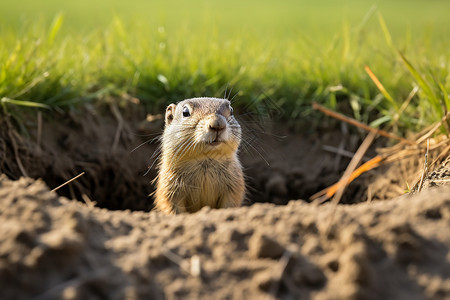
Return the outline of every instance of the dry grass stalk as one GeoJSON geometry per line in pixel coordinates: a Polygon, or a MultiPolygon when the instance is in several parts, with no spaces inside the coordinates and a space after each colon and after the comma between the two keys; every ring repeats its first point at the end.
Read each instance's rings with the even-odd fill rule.
{"type": "Polygon", "coordinates": [[[28,177],[28,175],[21,161],[16,140],[12,134],[11,135],[11,130],[9,130],[10,139],[12,144],[16,162],[21,172],[24,177],[28,177]]]}
{"type": "MultiPolygon", "coordinates": [[[[428,154],[425,155],[425,161],[419,177],[414,181],[415,183],[410,190],[414,192],[417,192],[421,190],[423,186],[424,177],[426,178],[430,170],[434,170],[441,165],[444,166],[446,162],[450,159],[450,138],[430,146],[428,150],[428,154]],[[427,163],[433,155],[436,151],[439,153],[436,157],[431,163],[427,163]],[[445,145],[445,147],[442,151],[442,149],[445,145]]],[[[439,181],[434,179],[433,181],[439,181]]],[[[430,140],[431,142],[435,140],[430,140]]]]}
{"type": "Polygon", "coordinates": [[[339,186],[332,200],[333,208],[332,215],[331,215],[329,224],[327,228],[328,233],[332,225],[334,218],[336,208],[341,199],[346,187],[350,182],[350,178],[357,166],[361,161],[362,158],[367,151],[374,140],[377,134],[373,132],[369,132],[369,133],[361,145],[358,149],[338,183],[339,186]]]}
{"type": "Polygon", "coordinates": [[[186,273],[194,277],[200,277],[202,273],[201,269],[202,270],[200,258],[198,255],[193,255],[190,260],[190,263],[177,254],[166,248],[163,252],[164,257],[165,256],[171,261],[179,266],[181,270],[182,270],[186,273]]]}
{"type": "Polygon", "coordinates": [[[17,141],[19,141],[23,143],[22,137],[13,129],[11,124],[9,120],[7,119],[5,123],[6,123],[7,127],[7,134],[9,135],[9,139],[11,142],[13,150],[17,165],[23,177],[29,177],[26,171],[19,154],[19,148],[17,144],[17,141]]]}
{"type": "MultiPolygon", "coordinates": [[[[362,165],[352,172],[346,183],[346,186],[362,174],[366,172],[379,166],[385,159],[381,156],[377,156],[362,165]]],[[[311,196],[310,199],[321,203],[331,198],[339,189],[342,186],[343,182],[341,180],[329,187],[311,196]]]]}
{"type": "MultiPolygon", "coordinates": [[[[335,184],[311,196],[310,199],[315,201],[315,203],[322,203],[332,197],[344,186],[344,187],[362,174],[383,164],[390,163],[414,156],[423,156],[426,150],[427,154],[427,162],[431,156],[431,152],[439,152],[436,158],[431,164],[427,165],[427,168],[430,169],[436,164],[447,158],[450,153],[450,140],[447,136],[442,135],[434,139],[429,139],[450,117],[450,111],[438,122],[425,129],[415,136],[413,140],[408,140],[386,132],[381,130],[374,129],[353,119],[334,112],[321,106],[321,105],[314,103],[313,107],[323,112],[328,115],[368,131],[379,134],[383,136],[392,138],[401,142],[391,147],[377,150],[380,154],[362,165],[351,173],[348,179],[345,183],[341,180],[335,184]],[[426,149],[422,146],[423,141],[428,141],[426,149]]],[[[420,182],[418,179],[412,189],[416,188],[420,182]]]]}
{"type": "Polygon", "coordinates": [[[356,120],[343,115],[328,109],[319,104],[314,102],[312,105],[314,109],[318,110],[324,113],[325,114],[337,119],[345,122],[352,125],[363,129],[367,131],[375,133],[379,135],[387,137],[391,139],[397,140],[403,142],[407,144],[413,145],[416,143],[408,140],[388,132],[379,129],[373,128],[356,120]]]}
{"type": "Polygon", "coordinates": [[[423,184],[425,178],[428,174],[428,165],[429,147],[429,140],[427,140],[427,150],[425,154],[425,158],[424,163],[422,175],[420,181],[418,188],[418,192],[420,192],[422,190],[423,184]]]}
{"type": "MultiPolygon", "coordinates": [[[[355,153],[346,150],[341,148],[342,147],[335,147],[328,145],[324,145],[323,144],[322,149],[329,152],[334,153],[340,156],[346,157],[351,159],[354,155],[355,153]]],[[[370,160],[368,157],[365,156],[361,159],[366,162],[370,160]]]]}
{"type": "Polygon", "coordinates": [[[69,180],[55,188],[51,190],[53,192],[68,184],[77,179],[85,174],[85,172],[83,172],[69,180]]]}
{"type": "Polygon", "coordinates": [[[87,195],[83,193],[81,196],[81,197],[88,207],[92,208],[95,207],[96,203],[96,201],[92,201],[87,195]]]}
{"type": "Polygon", "coordinates": [[[113,152],[117,147],[120,139],[121,133],[124,127],[124,121],[122,116],[116,104],[112,102],[111,101],[110,107],[111,111],[116,119],[118,123],[118,124],[114,138],[113,145],[112,143],[112,148],[113,152]]]}

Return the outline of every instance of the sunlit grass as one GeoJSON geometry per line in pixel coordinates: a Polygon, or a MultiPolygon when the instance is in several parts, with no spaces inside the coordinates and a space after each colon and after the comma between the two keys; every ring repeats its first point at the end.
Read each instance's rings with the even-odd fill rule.
{"type": "MultiPolygon", "coordinates": [[[[59,14],[49,8],[58,6],[47,0],[47,10],[53,12],[50,19],[48,14],[34,19],[25,11],[20,24],[12,22],[0,29],[0,95],[3,112],[9,112],[18,106],[47,107],[64,110],[90,102],[119,101],[130,96],[138,98],[150,112],[161,111],[168,103],[195,96],[223,96],[225,90],[231,88],[238,94],[235,99],[240,108],[267,104],[281,112],[277,117],[290,120],[312,120],[316,118],[310,106],[314,100],[374,126],[387,126],[400,130],[417,130],[441,118],[449,107],[450,73],[449,41],[441,38],[446,34],[445,28],[432,28],[430,21],[424,17],[423,28],[419,30],[420,19],[414,20],[414,26],[402,32],[402,27],[390,17],[385,20],[379,8],[359,6],[359,15],[354,13],[345,18],[337,16],[327,21],[329,9],[323,9],[326,15],[320,15],[321,6],[289,4],[293,6],[291,14],[288,6],[278,7],[279,12],[273,15],[268,4],[262,6],[265,10],[249,15],[252,10],[248,7],[229,12],[224,9],[231,8],[220,1],[223,14],[213,15],[214,7],[195,2],[196,13],[190,13],[184,23],[179,20],[183,15],[183,11],[175,11],[176,23],[159,4],[152,8],[161,10],[150,20],[128,17],[140,11],[117,12],[109,19],[102,14],[98,15],[100,25],[94,27],[92,12],[86,12],[86,24],[74,17],[84,13],[76,10],[59,14]],[[295,18],[296,14],[301,14],[301,8],[313,10],[319,20],[295,18]],[[405,105],[405,100],[417,86],[419,92],[405,105]],[[244,22],[245,18],[254,18],[254,22],[244,22]],[[373,77],[367,72],[367,67],[372,71],[373,77]]],[[[442,25],[442,19],[436,18],[437,27],[442,25]]],[[[239,3],[229,3],[239,9],[239,3]]],[[[411,10],[411,16],[417,14],[417,10],[411,10]]],[[[333,2],[321,1],[328,5],[333,2]]]]}

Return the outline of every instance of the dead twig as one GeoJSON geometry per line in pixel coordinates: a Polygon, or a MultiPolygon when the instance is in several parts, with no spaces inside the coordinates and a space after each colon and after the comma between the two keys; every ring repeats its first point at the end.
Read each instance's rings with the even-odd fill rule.
{"type": "Polygon", "coordinates": [[[393,123],[395,126],[399,119],[401,114],[402,114],[409,104],[410,102],[419,90],[419,86],[415,86],[408,96],[407,98],[402,104],[398,112],[396,112],[392,120],[392,125],[393,123]]]}
{"type": "Polygon", "coordinates": [[[428,165],[429,147],[429,138],[427,141],[427,150],[426,150],[424,163],[423,170],[419,185],[417,191],[418,192],[420,192],[422,189],[425,177],[428,175],[428,165]]]}
{"type": "Polygon", "coordinates": [[[443,161],[443,166],[445,166],[448,162],[450,158],[450,145],[446,147],[430,165],[429,167],[433,167],[437,162],[442,161],[443,161]],[[445,157],[446,159],[443,158],[445,157]]]}
{"type": "Polygon", "coordinates": [[[343,155],[341,155],[341,150],[344,151],[345,151],[345,147],[347,143],[347,139],[345,138],[348,134],[348,124],[344,122],[341,122],[341,131],[343,135],[343,137],[340,142],[337,149],[338,149],[337,155],[335,156],[334,163],[334,168],[333,168],[335,172],[338,172],[339,168],[343,155]]]}
{"type": "Polygon", "coordinates": [[[120,139],[120,136],[124,126],[124,122],[123,118],[118,109],[116,104],[112,103],[111,102],[110,107],[112,112],[118,123],[118,125],[115,133],[114,140],[112,145],[112,149],[113,151],[116,149],[120,139]]]}
{"type": "Polygon", "coordinates": [[[364,155],[376,137],[376,133],[370,131],[369,133],[360,146],[352,159],[346,169],[342,177],[338,183],[339,185],[338,189],[332,200],[333,209],[327,229],[327,234],[333,222],[334,217],[337,206],[340,201],[343,194],[347,185],[349,184],[350,180],[349,180],[354,171],[364,155]]]}
{"type": "Polygon", "coordinates": [[[314,102],[312,105],[313,108],[322,112],[327,115],[350,124],[359,128],[361,128],[369,132],[372,132],[379,135],[403,142],[410,145],[416,145],[416,143],[412,141],[406,139],[385,131],[379,129],[373,128],[360,122],[356,120],[343,115],[326,108],[319,104],[314,102]]]}
{"type": "Polygon", "coordinates": [[[83,172],[69,180],[55,188],[50,191],[54,192],[64,186],[68,184],[77,179],[85,174],[85,172],[83,172]]]}
{"type": "Polygon", "coordinates": [[[83,193],[81,196],[81,197],[88,207],[93,208],[97,204],[96,202],[91,200],[87,195],[83,193]]]}
{"type": "Polygon", "coordinates": [[[19,152],[15,137],[9,122],[7,122],[8,126],[8,134],[10,138],[14,153],[17,165],[18,165],[19,169],[24,177],[28,177],[28,175],[24,167],[20,158],[19,152]]]}
{"type": "Polygon", "coordinates": [[[370,183],[367,188],[367,201],[368,203],[372,202],[372,189],[370,183]]]}
{"type": "MultiPolygon", "coordinates": [[[[362,174],[366,172],[379,166],[385,159],[383,156],[379,155],[368,161],[359,167],[353,172],[345,183],[346,186],[362,174]]],[[[315,201],[318,204],[322,203],[335,195],[335,194],[344,183],[341,178],[341,180],[329,187],[311,196],[310,199],[315,201]]]]}
{"type": "MultiPolygon", "coordinates": [[[[354,157],[354,153],[341,148],[335,147],[328,145],[324,145],[323,144],[322,149],[329,152],[334,153],[341,156],[349,158],[353,158],[354,157]]],[[[370,160],[371,159],[365,156],[361,159],[366,162],[370,160]]]]}
{"type": "Polygon", "coordinates": [[[450,182],[450,178],[448,179],[434,179],[433,181],[437,183],[443,183],[450,182]]]}
{"type": "Polygon", "coordinates": [[[182,270],[188,274],[195,277],[200,277],[201,275],[201,266],[200,259],[198,255],[193,255],[191,258],[190,263],[184,259],[180,256],[168,249],[163,250],[163,255],[167,257],[170,260],[179,266],[181,270],[182,270]]]}
{"type": "Polygon", "coordinates": [[[370,131],[367,137],[366,137],[361,145],[350,162],[341,179],[340,178],[341,185],[338,189],[332,201],[337,204],[340,200],[345,189],[349,182],[350,177],[353,173],[357,166],[361,161],[362,158],[376,137],[376,133],[370,131]]]}
{"type": "Polygon", "coordinates": [[[435,133],[450,116],[450,112],[446,112],[448,113],[438,122],[426,133],[424,135],[417,139],[416,143],[419,144],[420,144],[431,137],[431,135],[435,133]]]}

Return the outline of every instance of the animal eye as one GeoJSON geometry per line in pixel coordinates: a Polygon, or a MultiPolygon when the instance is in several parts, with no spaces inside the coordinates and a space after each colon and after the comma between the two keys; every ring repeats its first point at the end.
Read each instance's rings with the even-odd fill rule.
{"type": "Polygon", "coordinates": [[[184,106],[183,109],[183,117],[189,117],[190,115],[190,111],[188,106],[184,106]]]}
{"type": "Polygon", "coordinates": [[[230,105],[230,115],[233,115],[233,109],[230,105]]]}

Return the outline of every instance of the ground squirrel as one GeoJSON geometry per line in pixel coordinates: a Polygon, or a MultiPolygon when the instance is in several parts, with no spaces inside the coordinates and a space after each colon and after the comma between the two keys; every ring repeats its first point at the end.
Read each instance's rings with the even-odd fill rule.
{"type": "Polygon", "coordinates": [[[226,99],[210,98],[194,98],[182,101],[177,104],[171,104],[167,107],[165,115],[165,128],[162,136],[161,155],[159,163],[159,172],[157,178],[157,188],[155,194],[155,208],[168,214],[199,211],[204,205],[213,208],[239,207],[244,197],[245,187],[243,172],[237,154],[241,139],[241,127],[233,115],[233,109],[230,102],[226,99]]]}

